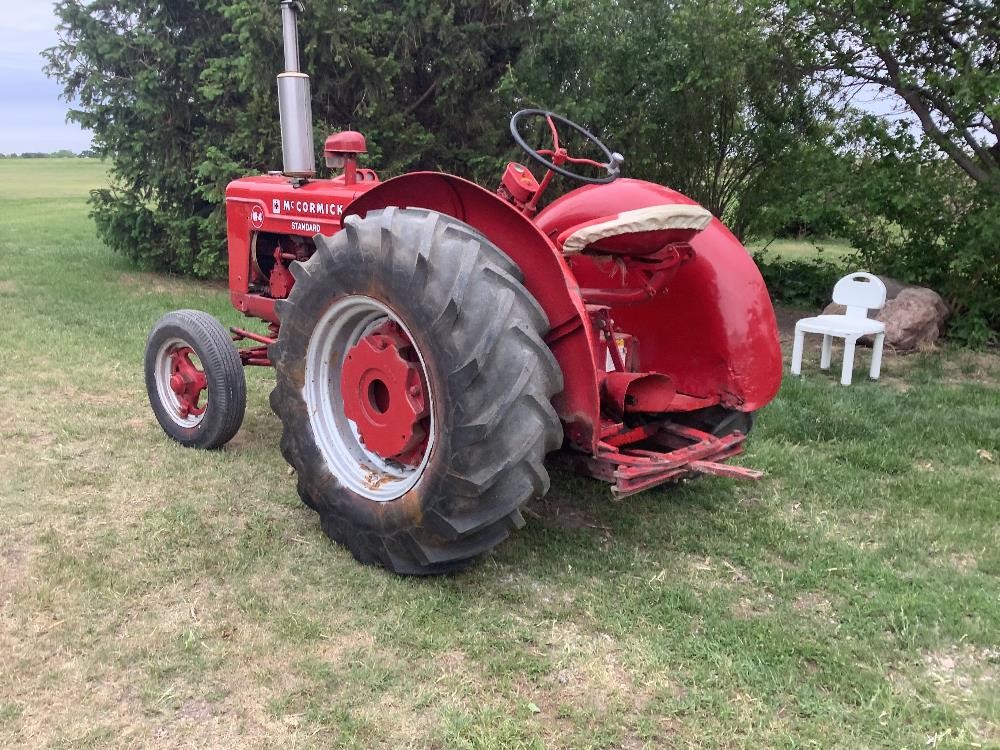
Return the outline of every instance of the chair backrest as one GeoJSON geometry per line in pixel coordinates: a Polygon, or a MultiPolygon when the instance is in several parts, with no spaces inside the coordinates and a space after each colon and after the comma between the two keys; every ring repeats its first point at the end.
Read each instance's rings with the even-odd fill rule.
{"type": "Polygon", "coordinates": [[[859,271],[850,274],[840,279],[834,287],[832,298],[835,303],[845,305],[847,309],[845,314],[849,317],[867,317],[868,309],[880,309],[884,306],[886,298],[886,288],[883,282],[876,276],[867,272],[859,271]]]}

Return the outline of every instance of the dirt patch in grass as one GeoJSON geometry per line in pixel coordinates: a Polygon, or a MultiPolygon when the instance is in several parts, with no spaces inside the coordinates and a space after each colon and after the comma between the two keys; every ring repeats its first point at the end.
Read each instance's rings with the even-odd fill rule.
{"type": "MultiPolygon", "coordinates": [[[[775,305],[774,308],[779,334],[783,344],[788,342],[789,348],[794,337],[794,328],[797,321],[803,318],[813,316],[819,314],[819,311],[803,308],[798,308],[781,305],[775,305]]],[[[820,341],[819,337],[810,337],[820,341]]],[[[806,342],[808,343],[810,339],[807,337],[806,342]]]]}
{"type": "MultiPolygon", "coordinates": [[[[0,417],[0,438],[3,444],[14,444],[28,445],[34,448],[41,448],[49,446],[56,442],[56,436],[54,432],[39,424],[34,420],[18,418],[10,414],[0,417]]],[[[0,455],[4,455],[5,451],[2,444],[0,444],[0,455]]]]}
{"type": "Polygon", "coordinates": [[[555,667],[550,685],[560,700],[577,706],[585,704],[599,710],[606,708],[609,703],[626,695],[634,695],[635,681],[622,665],[617,643],[610,634],[589,632],[572,622],[554,622],[545,639],[545,645],[555,667]]]}
{"type": "Polygon", "coordinates": [[[833,612],[833,605],[826,597],[819,593],[815,592],[809,592],[804,594],[797,596],[792,603],[792,608],[796,611],[802,613],[810,613],[829,619],[833,612]]]}
{"type": "Polygon", "coordinates": [[[83,390],[72,383],[64,383],[52,390],[49,397],[64,403],[70,408],[77,409],[88,407],[120,406],[127,402],[134,405],[142,404],[143,393],[135,387],[125,392],[113,389],[107,389],[106,383],[101,385],[104,390],[97,392],[83,390]]]}
{"type": "Polygon", "coordinates": [[[539,607],[549,609],[565,610],[573,605],[576,599],[576,590],[555,586],[551,582],[514,571],[500,578],[498,582],[503,586],[510,587],[523,593],[539,607]]]}
{"type": "Polygon", "coordinates": [[[27,553],[24,548],[5,539],[0,550],[0,606],[6,606],[8,599],[19,587],[25,576],[27,568],[27,553]]]}
{"type": "Polygon", "coordinates": [[[17,284],[12,280],[0,280],[0,294],[11,294],[17,291],[17,284]]]}
{"type": "Polygon", "coordinates": [[[582,509],[576,508],[564,503],[544,499],[535,501],[526,506],[524,510],[529,517],[546,525],[568,531],[595,530],[606,536],[610,536],[611,528],[601,523],[599,518],[594,514],[582,509]]]}
{"type": "Polygon", "coordinates": [[[886,373],[883,369],[879,379],[880,384],[891,388],[899,394],[906,394],[912,389],[912,385],[901,377],[893,373],[886,373]]]}
{"type": "Polygon", "coordinates": [[[963,573],[969,572],[976,569],[979,561],[975,555],[968,553],[951,553],[946,558],[951,567],[963,573]]]}
{"type": "Polygon", "coordinates": [[[958,644],[938,650],[922,653],[925,677],[943,703],[953,706],[965,719],[972,746],[991,746],[1000,741],[1000,726],[997,715],[980,709],[993,703],[1000,685],[1000,647],[975,647],[969,644],[958,644]]]}
{"type": "Polygon", "coordinates": [[[978,648],[967,644],[960,644],[940,650],[923,652],[923,659],[927,677],[942,690],[953,695],[959,694],[968,696],[981,689],[992,688],[997,685],[998,675],[1000,671],[1000,646],[978,648]]]}
{"type": "MultiPolygon", "coordinates": [[[[686,556],[685,565],[687,570],[683,578],[691,582],[694,588],[705,590],[719,589],[750,594],[751,590],[756,593],[760,592],[751,575],[746,569],[728,560],[712,557],[686,556]]],[[[665,576],[664,570],[652,580],[657,580],[665,576]]]]}
{"type": "Polygon", "coordinates": [[[754,598],[746,597],[740,597],[730,605],[729,610],[730,615],[736,619],[747,620],[751,620],[770,615],[773,611],[772,603],[774,596],[768,592],[763,598],[759,597],[754,598]]]}
{"type": "Polygon", "coordinates": [[[546,746],[559,747],[575,746],[581,741],[580,730],[589,726],[593,731],[608,730],[610,717],[618,717],[622,734],[615,747],[645,747],[633,737],[628,727],[628,718],[644,714],[655,697],[665,695],[680,697],[684,689],[662,670],[641,674],[629,665],[629,658],[623,644],[607,633],[589,631],[572,622],[554,622],[542,644],[553,668],[549,673],[532,684],[524,684],[519,689],[531,711],[537,713],[546,746]]]}
{"type": "Polygon", "coordinates": [[[123,421],[122,424],[131,430],[139,431],[151,429],[154,424],[154,418],[151,416],[145,416],[141,417],[133,417],[123,421]]]}
{"type": "Polygon", "coordinates": [[[872,510],[853,508],[830,508],[810,503],[793,502],[792,504],[779,508],[777,515],[794,527],[808,534],[820,536],[831,544],[845,544],[863,552],[875,552],[883,546],[883,538],[879,533],[886,521],[886,510],[872,510]]]}
{"type": "Polygon", "coordinates": [[[185,700],[177,711],[177,717],[182,720],[189,720],[198,722],[202,722],[212,718],[216,714],[218,710],[216,706],[206,700],[199,698],[185,700]]]}

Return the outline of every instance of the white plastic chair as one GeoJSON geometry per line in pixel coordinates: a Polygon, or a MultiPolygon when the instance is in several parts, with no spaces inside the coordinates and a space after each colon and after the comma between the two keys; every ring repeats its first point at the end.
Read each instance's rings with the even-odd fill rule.
{"type": "Polygon", "coordinates": [[[830,367],[832,343],[834,337],[845,339],[841,379],[841,385],[851,385],[856,341],[863,335],[875,335],[870,372],[870,378],[876,381],[879,377],[885,333],[885,324],[867,317],[868,309],[880,309],[885,305],[886,289],[884,284],[878,277],[866,272],[856,272],[844,277],[837,282],[833,291],[833,302],[847,306],[844,315],[822,315],[800,320],[796,323],[791,368],[792,375],[800,375],[805,333],[823,334],[820,368],[826,369],[830,367]]]}

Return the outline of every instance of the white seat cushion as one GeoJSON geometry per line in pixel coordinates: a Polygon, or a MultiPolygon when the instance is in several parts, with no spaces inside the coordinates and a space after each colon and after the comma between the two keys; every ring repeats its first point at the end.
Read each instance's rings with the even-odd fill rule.
{"type": "Polygon", "coordinates": [[[864,335],[881,333],[885,331],[885,324],[879,321],[871,319],[841,315],[822,315],[797,321],[795,329],[811,333],[819,333],[835,335],[852,334],[864,335]]]}
{"type": "Polygon", "coordinates": [[[623,212],[609,220],[582,226],[563,241],[562,250],[564,254],[577,254],[598,240],[625,234],[674,229],[689,229],[699,231],[705,228],[711,221],[712,215],[709,211],[697,205],[681,204],[665,204],[623,212]]]}

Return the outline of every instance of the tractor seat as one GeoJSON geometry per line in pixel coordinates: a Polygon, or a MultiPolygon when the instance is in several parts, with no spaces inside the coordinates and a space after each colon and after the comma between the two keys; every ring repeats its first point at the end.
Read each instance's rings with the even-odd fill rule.
{"type": "Polygon", "coordinates": [[[592,253],[631,256],[645,256],[656,252],[670,242],[686,242],[708,225],[713,218],[711,212],[697,205],[687,204],[661,204],[600,217],[574,225],[559,233],[555,243],[565,255],[573,255],[585,252],[592,253]]]}

